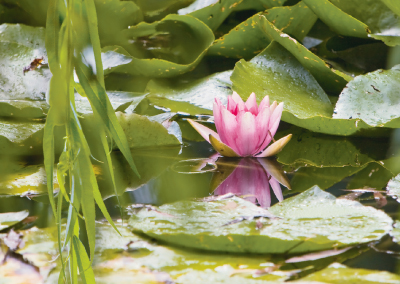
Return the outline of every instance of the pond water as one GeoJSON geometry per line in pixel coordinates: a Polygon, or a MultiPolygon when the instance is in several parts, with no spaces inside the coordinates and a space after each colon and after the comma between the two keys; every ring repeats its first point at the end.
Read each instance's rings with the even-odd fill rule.
{"type": "MultiPolygon", "coordinates": [[[[136,149],[131,152],[142,178],[139,178],[132,172],[121,153],[117,151],[112,152],[113,165],[115,170],[117,197],[112,188],[112,184],[102,163],[93,161],[101,192],[110,213],[118,223],[121,218],[120,204],[123,209],[123,216],[125,224],[129,218],[126,209],[136,204],[146,204],[158,206],[183,200],[190,200],[226,194],[231,192],[261,207],[268,208],[279,202],[299,194],[315,184],[338,198],[360,201],[364,206],[370,206],[384,211],[394,220],[398,219],[399,203],[385,192],[387,181],[393,176],[375,161],[384,159],[388,155],[387,150],[397,152],[387,141],[394,140],[396,133],[391,133],[389,138],[341,138],[312,133],[283,124],[277,136],[282,136],[289,130],[295,134],[292,145],[297,151],[284,150],[278,156],[271,159],[244,158],[240,159],[219,157],[207,142],[184,140],[182,146],[136,149]],[[318,140],[316,144],[299,145],[311,137],[318,140]],[[328,154],[322,158],[317,155],[321,149],[328,154]]],[[[52,227],[54,223],[46,191],[42,156],[3,156],[0,163],[2,174],[0,182],[0,213],[28,210],[30,218],[16,228],[28,229],[35,226],[41,228],[52,227]]],[[[356,246],[357,253],[328,258],[323,267],[338,260],[351,268],[360,268],[398,272],[400,246],[387,235],[377,241],[356,246]]],[[[297,275],[305,275],[322,268],[314,264],[314,268],[297,275]]],[[[103,220],[100,210],[97,215],[99,221],[103,220]]],[[[66,207],[63,216],[67,214],[66,207]]],[[[214,257],[215,253],[208,253],[214,257]]]]}

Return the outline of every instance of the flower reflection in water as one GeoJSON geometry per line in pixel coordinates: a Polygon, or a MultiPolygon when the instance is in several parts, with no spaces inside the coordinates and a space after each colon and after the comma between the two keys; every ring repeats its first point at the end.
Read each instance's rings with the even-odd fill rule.
{"type": "Polygon", "coordinates": [[[254,203],[258,202],[263,208],[268,208],[271,204],[271,195],[270,186],[279,201],[283,201],[283,196],[280,184],[281,184],[290,189],[290,185],[287,178],[276,162],[265,158],[243,158],[239,160],[235,159],[221,158],[217,160],[218,170],[214,175],[211,184],[213,190],[215,188],[214,194],[217,195],[232,193],[254,203]]]}

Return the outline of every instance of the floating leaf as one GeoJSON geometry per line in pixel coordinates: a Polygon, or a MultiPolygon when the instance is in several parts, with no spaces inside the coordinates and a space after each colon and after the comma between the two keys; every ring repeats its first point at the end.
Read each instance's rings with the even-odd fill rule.
{"type": "Polygon", "coordinates": [[[103,53],[111,52],[117,53],[133,60],[130,63],[116,67],[111,67],[110,72],[114,72],[127,73],[133,75],[152,77],[172,77],[193,70],[203,57],[214,40],[214,36],[211,30],[203,23],[194,17],[184,15],[183,16],[170,14],[161,21],[149,24],[143,22],[122,32],[123,36],[119,43],[120,46],[110,46],[103,48],[103,53]]]}
{"type": "MultiPolygon", "coordinates": [[[[269,37],[264,34],[260,26],[259,14],[256,14],[240,24],[223,36],[215,41],[213,45],[208,51],[208,55],[219,55],[237,58],[251,58],[257,53],[263,50],[271,41],[269,37]]],[[[299,3],[293,6],[276,7],[268,10],[261,14],[264,15],[269,21],[274,23],[275,27],[286,33],[291,35],[300,40],[302,40],[309,31],[317,19],[317,16],[305,5],[300,1],[299,3]]]]}
{"type": "Polygon", "coordinates": [[[177,137],[173,134],[169,134],[167,129],[160,123],[155,121],[152,121],[147,117],[132,113],[133,114],[125,114],[117,111],[117,117],[120,124],[127,137],[129,146],[131,148],[150,147],[172,145],[180,145],[181,143],[177,137]]]}
{"type": "MultiPolygon", "coordinates": [[[[391,179],[387,185],[387,194],[393,196],[399,203],[400,201],[400,174],[391,179]]],[[[400,241],[400,238],[399,239],[400,241]]]]}
{"type": "Polygon", "coordinates": [[[0,231],[10,227],[20,222],[26,218],[27,216],[28,218],[29,212],[26,210],[18,212],[0,213],[0,231]]]}
{"type": "Polygon", "coordinates": [[[261,229],[256,230],[256,219],[243,217],[269,216],[269,212],[239,198],[234,198],[208,202],[184,201],[164,205],[159,207],[157,212],[153,211],[142,210],[131,218],[129,223],[133,231],[144,233],[150,237],[176,245],[215,251],[222,251],[256,253],[297,253],[314,251],[368,242],[379,239],[391,230],[392,219],[383,212],[370,207],[364,207],[359,202],[339,199],[315,187],[271,207],[269,211],[280,218],[264,219],[257,221],[262,224],[261,229]],[[237,203],[236,209],[225,209],[228,201],[237,203]],[[359,225],[354,227],[354,221],[359,225]]]}
{"type": "Polygon", "coordinates": [[[318,283],[323,282],[328,282],[334,284],[338,283],[342,284],[361,283],[369,284],[376,283],[396,283],[400,282],[400,276],[386,271],[380,271],[364,269],[356,268],[349,268],[343,265],[335,263],[330,266],[320,271],[311,274],[301,279],[301,281],[307,281],[312,282],[317,281],[318,283]]]}
{"type": "Polygon", "coordinates": [[[400,66],[396,66],[389,70],[379,70],[363,75],[357,76],[350,82],[347,85],[340,95],[333,116],[336,119],[361,119],[370,126],[379,127],[400,127],[400,116],[398,110],[400,103],[399,89],[400,87],[400,66]]]}
{"type": "Polygon", "coordinates": [[[159,106],[167,108],[174,112],[184,112],[192,115],[203,114],[212,114],[213,104],[216,97],[226,104],[227,96],[232,94],[230,77],[233,71],[224,71],[226,72],[216,73],[201,79],[196,80],[185,83],[178,82],[175,80],[160,79],[150,81],[147,86],[146,90],[149,94],[148,98],[150,103],[159,106]]]}
{"type": "Polygon", "coordinates": [[[43,102],[51,74],[48,68],[41,68],[25,73],[23,68],[28,65],[36,58],[40,58],[44,57],[46,62],[46,52],[44,46],[44,28],[31,27],[23,25],[4,24],[0,26],[0,51],[1,55],[0,60],[0,116],[25,117],[29,117],[33,118],[44,117],[47,110],[47,105],[43,102]]]}
{"type": "Polygon", "coordinates": [[[374,188],[379,190],[385,187],[390,179],[393,177],[393,174],[380,163],[371,163],[353,177],[347,185],[347,189],[370,188],[374,188]]]}

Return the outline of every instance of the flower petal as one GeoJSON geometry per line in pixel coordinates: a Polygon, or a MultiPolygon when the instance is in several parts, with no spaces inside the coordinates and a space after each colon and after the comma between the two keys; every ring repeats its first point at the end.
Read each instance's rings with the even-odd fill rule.
{"type": "Polygon", "coordinates": [[[236,119],[237,117],[227,110],[227,109],[223,108],[221,109],[223,128],[223,136],[220,135],[221,139],[221,141],[233,149],[238,153],[237,147],[235,141],[238,134],[237,132],[237,128],[238,124],[236,119]]]}
{"type": "Polygon", "coordinates": [[[248,112],[240,112],[237,117],[238,124],[237,129],[237,134],[236,143],[237,149],[239,154],[244,157],[256,154],[254,153],[257,149],[257,135],[256,128],[255,117],[252,113],[248,112]]]}
{"type": "Polygon", "coordinates": [[[211,133],[215,138],[220,139],[219,135],[216,132],[201,124],[192,120],[193,119],[187,119],[187,120],[193,127],[204,139],[210,143],[209,137],[211,133]]]}
{"type": "Polygon", "coordinates": [[[258,113],[258,108],[257,104],[256,97],[255,93],[253,91],[249,97],[246,102],[245,105],[245,110],[250,112],[254,115],[256,116],[258,113]]]}
{"type": "Polygon", "coordinates": [[[280,167],[280,166],[276,161],[268,159],[269,158],[257,158],[257,161],[261,164],[265,171],[269,174],[281,184],[286,187],[290,190],[291,188],[289,180],[280,167]]]}
{"type": "Polygon", "coordinates": [[[281,119],[283,108],[283,102],[277,106],[271,114],[269,125],[269,130],[273,138],[277,130],[281,119]]]}
{"type": "Polygon", "coordinates": [[[233,99],[231,96],[228,96],[227,110],[231,112],[232,114],[236,115],[238,111],[237,109],[237,105],[238,105],[233,99]]]}
{"type": "Polygon", "coordinates": [[[233,92],[232,96],[231,96],[233,100],[237,103],[237,111],[240,112],[238,111],[243,111],[245,108],[245,104],[240,96],[235,92],[233,92]]]}
{"type": "Polygon", "coordinates": [[[213,107],[214,123],[221,141],[225,141],[226,139],[226,135],[225,126],[222,115],[222,110],[225,108],[217,97],[214,102],[213,107]]]}
{"type": "Polygon", "coordinates": [[[261,102],[259,106],[259,113],[263,108],[267,107],[270,107],[269,98],[268,94],[267,96],[265,96],[263,100],[261,102]]]}
{"type": "Polygon", "coordinates": [[[254,156],[256,157],[267,157],[272,156],[280,152],[283,148],[290,140],[292,136],[292,134],[290,134],[280,139],[272,144],[264,150],[264,151],[257,155],[254,156]]]}
{"type": "Polygon", "coordinates": [[[268,131],[269,129],[270,111],[268,107],[265,107],[260,111],[255,120],[256,124],[257,140],[257,149],[256,153],[257,153],[264,149],[270,142],[272,138],[269,134],[268,131]]]}
{"type": "Polygon", "coordinates": [[[283,201],[283,196],[281,187],[279,183],[276,179],[271,176],[269,182],[275,194],[275,195],[280,202],[283,201]]]}
{"type": "Polygon", "coordinates": [[[239,155],[231,148],[227,145],[222,142],[211,134],[209,136],[209,140],[214,149],[223,156],[228,157],[238,157],[241,155],[239,155]]]}

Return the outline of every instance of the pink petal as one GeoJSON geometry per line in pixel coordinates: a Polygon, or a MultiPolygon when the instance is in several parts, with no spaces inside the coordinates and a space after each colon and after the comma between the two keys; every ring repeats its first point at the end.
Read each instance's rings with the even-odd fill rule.
{"type": "Polygon", "coordinates": [[[222,123],[224,127],[224,135],[221,137],[221,141],[233,149],[236,153],[240,154],[237,149],[237,147],[235,141],[238,134],[237,131],[237,126],[238,124],[236,120],[236,116],[234,115],[226,109],[222,107],[221,111],[222,117],[222,123]]]}
{"type": "Polygon", "coordinates": [[[266,208],[270,207],[271,203],[271,199],[270,188],[269,184],[268,177],[264,170],[263,169],[260,175],[259,182],[259,186],[256,192],[257,200],[261,207],[266,208]]]}
{"type": "Polygon", "coordinates": [[[256,97],[255,93],[253,91],[249,97],[246,102],[245,105],[245,110],[250,112],[254,115],[257,115],[258,113],[258,108],[257,104],[256,97]]]}
{"type": "Polygon", "coordinates": [[[233,92],[232,96],[231,96],[233,100],[237,103],[237,112],[243,111],[245,108],[245,104],[240,96],[235,92],[233,92]]]}
{"type": "Polygon", "coordinates": [[[275,194],[280,203],[283,199],[283,196],[280,184],[279,183],[275,178],[271,176],[269,182],[275,194]]]}
{"type": "Polygon", "coordinates": [[[263,108],[268,107],[270,106],[269,100],[269,96],[267,96],[269,95],[265,96],[263,100],[261,102],[259,106],[259,113],[263,108]]]}
{"type": "Polygon", "coordinates": [[[210,143],[209,138],[210,133],[212,135],[219,140],[220,140],[220,138],[218,134],[214,131],[203,125],[190,119],[187,120],[195,129],[206,141],[210,143]]]}
{"type": "Polygon", "coordinates": [[[233,99],[231,96],[228,96],[227,110],[231,112],[232,114],[236,115],[237,113],[237,104],[233,99]]]}
{"type": "Polygon", "coordinates": [[[270,110],[272,114],[277,106],[277,102],[275,100],[272,105],[271,104],[270,109],[270,110]]]}
{"type": "Polygon", "coordinates": [[[258,138],[257,139],[257,152],[259,152],[263,149],[263,145],[265,145],[264,148],[270,143],[271,139],[268,132],[269,126],[270,115],[270,111],[268,107],[264,107],[259,113],[256,118],[256,126],[258,138]]]}
{"type": "Polygon", "coordinates": [[[283,108],[283,102],[281,102],[275,109],[271,114],[271,116],[269,124],[269,130],[273,138],[277,130],[281,119],[283,108]]]}
{"type": "Polygon", "coordinates": [[[226,136],[224,122],[222,116],[222,109],[224,109],[224,107],[218,98],[216,98],[213,105],[213,109],[214,121],[219,137],[221,137],[221,141],[226,140],[226,136]]]}
{"type": "Polygon", "coordinates": [[[237,117],[237,123],[238,121],[237,130],[237,134],[236,143],[237,149],[239,154],[244,157],[256,154],[254,153],[257,149],[257,135],[256,128],[255,117],[252,113],[248,112],[240,112],[237,117]]]}

